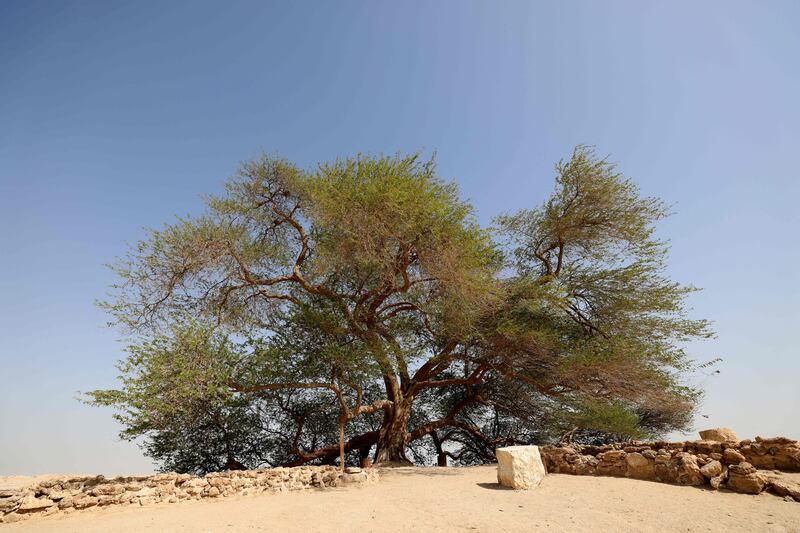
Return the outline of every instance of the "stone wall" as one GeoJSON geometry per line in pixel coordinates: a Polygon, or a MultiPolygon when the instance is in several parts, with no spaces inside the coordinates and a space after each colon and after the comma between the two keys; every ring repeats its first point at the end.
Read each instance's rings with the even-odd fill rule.
{"type": "Polygon", "coordinates": [[[800,472],[800,442],[782,437],[774,438],[757,438],[753,441],[718,441],[704,440],[672,443],[662,442],[633,442],[597,446],[575,445],[540,447],[541,455],[548,472],[581,475],[595,475],[629,477],[682,485],[703,486],[707,485],[714,489],[726,488],[738,492],[757,494],[768,489],[788,499],[800,500],[800,485],[782,477],[781,472],[800,472]]]}
{"type": "Polygon", "coordinates": [[[0,490],[0,522],[14,522],[35,516],[46,516],[57,513],[70,513],[85,509],[115,505],[144,505],[161,502],[175,503],[184,500],[254,494],[262,492],[278,492],[331,487],[346,483],[360,483],[377,479],[377,472],[372,469],[350,469],[342,476],[334,466],[304,466],[293,468],[281,468],[210,473],[203,477],[172,473],[141,477],[119,477],[109,480],[101,476],[87,477],[54,478],[17,490],[0,490]]]}

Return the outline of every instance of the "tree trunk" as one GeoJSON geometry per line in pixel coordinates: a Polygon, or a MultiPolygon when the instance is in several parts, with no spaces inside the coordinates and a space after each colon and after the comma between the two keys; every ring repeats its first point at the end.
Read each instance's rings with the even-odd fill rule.
{"type": "Polygon", "coordinates": [[[376,463],[388,463],[413,464],[408,459],[405,454],[408,421],[411,413],[411,403],[398,395],[391,409],[385,414],[383,423],[378,436],[376,456],[376,463]]]}
{"type": "Polygon", "coordinates": [[[345,467],[345,444],[344,440],[345,436],[344,429],[345,424],[344,419],[339,421],[339,442],[340,464],[340,469],[342,473],[344,473],[345,467]]]}
{"type": "Polygon", "coordinates": [[[442,443],[438,436],[437,432],[435,430],[430,433],[434,444],[437,455],[437,466],[442,467],[447,467],[448,465],[447,456],[443,448],[442,443]]]}

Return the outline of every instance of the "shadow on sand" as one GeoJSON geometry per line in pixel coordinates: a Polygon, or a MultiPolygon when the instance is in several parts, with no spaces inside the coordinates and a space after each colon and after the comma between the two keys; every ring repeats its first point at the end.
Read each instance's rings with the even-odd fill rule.
{"type": "Polygon", "coordinates": [[[500,490],[502,491],[511,490],[513,491],[515,489],[501,485],[498,483],[477,483],[478,486],[485,489],[494,490],[500,490]]]}
{"type": "Polygon", "coordinates": [[[384,467],[379,470],[380,473],[389,474],[395,476],[418,476],[435,477],[442,476],[459,475],[461,468],[457,467],[387,467],[389,468],[384,467]]]}

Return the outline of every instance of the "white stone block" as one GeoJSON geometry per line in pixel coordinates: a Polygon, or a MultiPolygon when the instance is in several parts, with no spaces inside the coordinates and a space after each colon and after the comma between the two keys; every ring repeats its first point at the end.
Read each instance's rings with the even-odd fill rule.
{"type": "Polygon", "coordinates": [[[539,485],[546,473],[539,451],[538,446],[512,446],[496,449],[496,455],[498,462],[498,481],[501,485],[516,489],[532,489],[539,485]]]}

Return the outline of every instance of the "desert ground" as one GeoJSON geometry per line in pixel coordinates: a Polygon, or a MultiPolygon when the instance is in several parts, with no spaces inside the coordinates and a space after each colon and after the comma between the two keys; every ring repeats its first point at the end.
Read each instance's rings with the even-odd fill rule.
{"type": "MultiPolygon", "coordinates": [[[[754,496],[621,478],[577,476],[550,474],[535,491],[516,491],[500,487],[496,480],[496,466],[466,468],[400,468],[383,471],[379,482],[364,486],[239,497],[137,507],[112,507],[81,512],[66,516],[48,517],[0,526],[2,532],[110,532],[159,531],[224,532],[247,531],[303,532],[349,531],[368,532],[440,531],[659,532],[669,531],[711,532],[800,532],[800,504],[769,494],[754,496]]],[[[16,477],[15,482],[22,485],[26,478],[16,477]]]]}

